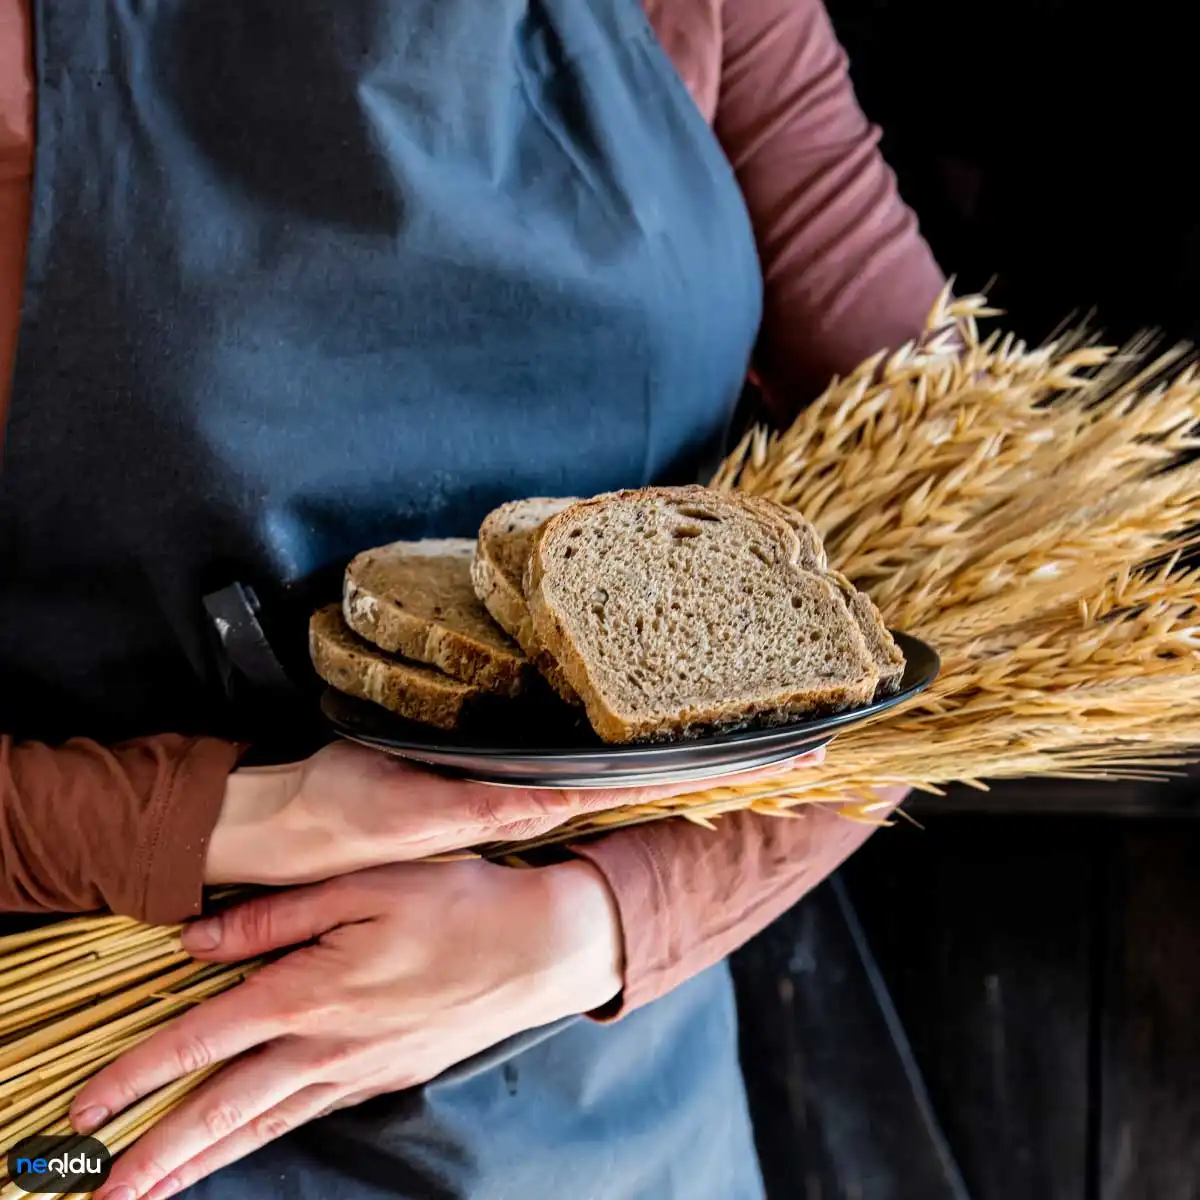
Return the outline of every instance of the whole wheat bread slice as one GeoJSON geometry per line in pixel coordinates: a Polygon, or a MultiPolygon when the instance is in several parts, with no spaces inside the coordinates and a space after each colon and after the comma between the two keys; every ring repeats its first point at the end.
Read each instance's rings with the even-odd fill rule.
{"type": "Polygon", "coordinates": [[[823,542],[815,528],[801,513],[766,498],[735,492],[732,498],[753,506],[765,513],[784,521],[795,532],[800,544],[800,565],[822,572],[828,570],[828,562],[823,542]]]}
{"type": "Polygon", "coordinates": [[[334,603],[314,613],[309,624],[309,650],[315,670],[324,681],[340,692],[378,704],[405,718],[448,730],[459,728],[489,702],[496,704],[496,698],[480,686],[463,683],[432,667],[404,661],[362,640],[345,624],[340,605],[334,603]]]}
{"type": "Polygon", "coordinates": [[[838,588],[859,625],[874,662],[879,678],[876,696],[892,695],[899,691],[906,666],[904,654],[888,629],[878,608],[867,594],[859,590],[841,573],[831,570],[827,575],[838,588]]]}
{"type": "Polygon", "coordinates": [[[837,711],[870,701],[879,679],[864,636],[839,591],[824,574],[803,564],[812,561],[794,527],[763,506],[701,487],[645,489],[600,496],[565,510],[540,528],[527,566],[525,592],[537,638],[558,660],[600,737],[609,743],[666,739],[748,724],[777,724],[814,712],[837,711]]]}
{"type": "Polygon", "coordinates": [[[524,572],[536,533],[546,521],[579,500],[572,498],[532,498],[506,503],[490,513],[481,526],[471,568],[471,577],[475,592],[492,617],[521,648],[562,699],[574,705],[580,702],[552,655],[537,641],[523,590],[524,572]]]}
{"type": "Polygon", "coordinates": [[[824,545],[815,528],[802,514],[770,500],[738,494],[741,499],[776,515],[790,525],[800,539],[802,562],[824,572],[839,591],[859,625],[878,672],[877,696],[893,694],[899,691],[906,664],[903,653],[887,628],[880,612],[869,596],[859,590],[841,573],[828,567],[824,545]]]}
{"type": "Polygon", "coordinates": [[[344,619],[355,633],[383,650],[438,668],[456,679],[509,697],[523,693],[535,677],[533,666],[519,647],[498,627],[476,595],[470,577],[476,543],[467,538],[395,543],[361,553],[350,563],[345,576],[343,606],[344,619]]]}

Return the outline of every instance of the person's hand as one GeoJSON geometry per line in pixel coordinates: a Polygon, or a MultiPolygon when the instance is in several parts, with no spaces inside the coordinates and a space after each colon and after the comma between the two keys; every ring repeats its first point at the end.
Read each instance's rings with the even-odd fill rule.
{"type": "Polygon", "coordinates": [[[733,783],[821,761],[824,751],[755,773],[701,783],[677,784],[635,789],[543,790],[487,786],[439,776],[387,755],[342,741],[327,747],[303,763],[281,767],[239,771],[230,776],[224,802],[206,854],[206,884],[263,884],[276,886],[311,882],[382,864],[417,860],[490,842],[525,841],[547,834],[574,816],[686,794],[712,785],[733,783]]]}
{"type": "Polygon", "coordinates": [[[105,1068],[81,1090],[71,1110],[77,1129],[88,1132],[151,1091],[205,1066],[246,1054],[200,1087],[121,1157],[96,1200],[160,1200],[319,1115],[384,1093],[417,1085],[513,1034],[602,1006],[620,991],[623,967],[618,913],[607,884],[593,866],[577,861],[542,869],[512,869],[476,860],[445,864],[407,864],[380,868],[256,899],[187,928],[183,943],[197,958],[231,962],[316,939],[256,972],[246,982],[189,1011],[105,1068]]]}

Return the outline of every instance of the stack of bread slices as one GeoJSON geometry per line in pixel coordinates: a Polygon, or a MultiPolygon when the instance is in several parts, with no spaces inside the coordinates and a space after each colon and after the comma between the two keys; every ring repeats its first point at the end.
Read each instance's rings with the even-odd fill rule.
{"type": "Polygon", "coordinates": [[[334,688],[385,707],[406,718],[444,729],[461,729],[498,712],[545,711],[546,705],[581,707],[596,734],[607,743],[659,741],[751,726],[771,725],[859,706],[899,688],[905,660],[871,600],[828,566],[819,535],[804,518],[767,500],[695,487],[634,490],[578,499],[530,499],[507,503],[487,516],[477,538],[401,542],[361,553],[347,567],[342,601],[313,614],[309,648],[318,674],[334,688]]]}

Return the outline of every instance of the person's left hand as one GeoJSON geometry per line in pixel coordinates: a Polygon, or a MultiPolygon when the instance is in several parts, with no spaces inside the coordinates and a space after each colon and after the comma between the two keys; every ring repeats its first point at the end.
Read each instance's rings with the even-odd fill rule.
{"type": "Polygon", "coordinates": [[[97,1200],[167,1197],[307,1121],[380,1094],[415,1086],[516,1033],[598,1008],[620,992],[622,943],[615,901],[598,870],[580,860],[536,870],[473,862],[384,866],[255,899],[186,929],[183,944],[199,959],[231,962],[311,941],[256,972],[247,981],[188,1012],[101,1071],[81,1091],[71,1109],[77,1130],[90,1131],[157,1088],[210,1064],[244,1055],[199,1088],[120,1157],[97,1200]]]}
{"type": "MultiPolygon", "coordinates": [[[[542,837],[576,817],[622,806],[649,803],[703,789],[704,783],[677,782],[638,788],[552,789],[495,786],[442,776],[380,752],[345,742],[334,742],[301,763],[236,771],[227,780],[224,801],[207,847],[204,874],[205,884],[259,884],[285,886],[311,883],[375,866],[439,856],[488,842],[522,842],[542,837]]],[[[802,757],[751,772],[721,777],[712,782],[727,787],[822,762],[823,748],[802,757]]]]}

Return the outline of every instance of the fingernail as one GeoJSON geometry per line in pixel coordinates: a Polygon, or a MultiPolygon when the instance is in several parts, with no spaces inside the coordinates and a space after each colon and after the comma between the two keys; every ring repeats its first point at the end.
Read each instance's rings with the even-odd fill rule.
{"type": "Polygon", "coordinates": [[[182,934],[182,939],[185,949],[199,951],[211,951],[219,946],[221,939],[220,921],[213,919],[204,919],[196,922],[186,927],[182,934]]]}
{"type": "Polygon", "coordinates": [[[87,1134],[103,1125],[109,1116],[109,1111],[101,1106],[90,1106],[83,1109],[72,1117],[74,1127],[78,1132],[87,1134]]]}
{"type": "Polygon", "coordinates": [[[97,1200],[136,1200],[136,1195],[132,1187],[122,1184],[109,1191],[100,1193],[97,1200]]]}

